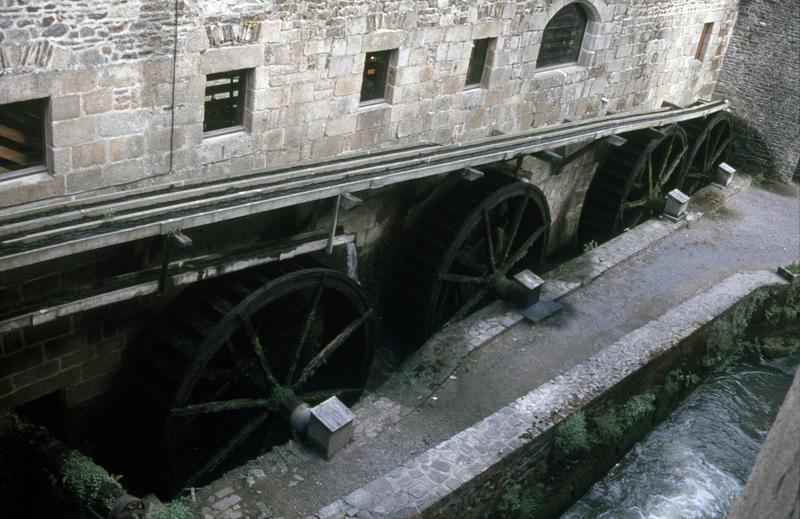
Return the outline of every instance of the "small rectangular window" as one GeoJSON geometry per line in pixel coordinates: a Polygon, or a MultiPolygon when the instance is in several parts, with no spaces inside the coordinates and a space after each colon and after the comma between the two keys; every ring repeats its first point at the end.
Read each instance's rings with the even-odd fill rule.
{"type": "Polygon", "coordinates": [[[490,40],[491,39],[484,39],[474,40],[469,62],[466,80],[465,84],[465,88],[470,88],[480,86],[483,81],[483,77],[490,40]]]}
{"type": "Polygon", "coordinates": [[[247,80],[250,73],[246,70],[235,71],[210,74],[206,75],[206,81],[204,111],[204,132],[215,132],[228,129],[237,129],[243,126],[243,120],[247,80]]]}
{"type": "Polygon", "coordinates": [[[360,99],[360,103],[374,103],[384,100],[386,93],[387,80],[394,50],[385,50],[387,51],[371,52],[366,54],[365,60],[360,99]]]}
{"type": "Polygon", "coordinates": [[[706,50],[713,28],[714,23],[705,23],[696,49],[695,58],[697,60],[702,61],[704,58],[706,50]]]}
{"type": "Polygon", "coordinates": [[[45,112],[47,104],[47,98],[0,105],[0,176],[13,172],[44,165],[45,149],[45,112]]]}

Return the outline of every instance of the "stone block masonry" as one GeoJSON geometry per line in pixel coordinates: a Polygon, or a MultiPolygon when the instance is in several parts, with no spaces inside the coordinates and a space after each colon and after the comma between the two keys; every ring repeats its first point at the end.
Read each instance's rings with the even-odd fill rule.
{"type": "Polygon", "coordinates": [[[0,335],[2,350],[0,354],[0,410],[8,410],[63,389],[64,405],[68,408],[77,406],[110,390],[123,364],[123,353],[134,330],[142,326],[142,318],[136,319],[140,302],[134,301],[95,311],[64,317],[38,326],[12,330],[0,335]]]}
{"type": "Polygon", "coordinates": [[[743,123],[734,128],[740,139],[736,152],[737,165],[755,173],[762,173],[789,181],[800,165],[800,110],[798,106],[798,93],[800,89],[800,61],[797,56],[800,45],[800,5],[796,2],[788,2],[777,0],[748,0],[740,2],[738,17],[724,64],[720,71],[716,94],[731,99],[736,109],[736,115],[743,123]]]}
{"type": "Polygon", "coordinates": [[[584,1],[590,20],[579,62],[546,70],[536,69],[541,34],[549,18],[567,2],[438,2],[422,7],[390,2],[302,2],[275,4],[197,0],[178,4],[178,41],[173,100],[173,64],[174,4],[163,0],[55,4],[6,0],[0,40],[0,103],[49,97],[48,175],[28,178],[25,183],[0,180],[0,207],[40,199],[58,192],[72,193],[132,182],[162,182],[183,178],[215,178],[395,145],[461,141],[617,111],[655,107],[665,100],[683,105],[711,94],[731,32],[737,2],[733,0],[659,2],[604,0],[584,1]],[[205,73],[241,69],[249,70],[243,129],[220,138],[203,135],[205,73]],[[394,49],[398,49],[387,89],[387,100],[376,115],[358,103],[365,52],[394,49]],[[463,90],[473,39],[493,37],[482,88],[463,90]],[[707,59],[695,60],[695,49],[704,23],[714,22],[707,59]]]}

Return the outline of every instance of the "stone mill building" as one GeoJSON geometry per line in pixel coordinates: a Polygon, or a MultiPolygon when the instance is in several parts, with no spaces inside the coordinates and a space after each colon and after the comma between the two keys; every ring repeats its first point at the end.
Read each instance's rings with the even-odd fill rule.
{"type": "MultiPolygon", "coordinates": [[[[752,133],[759,136],[767,174],[790,178],[797,168],[797,110],[787,110],[781,125],[759,113],[774,88],[797,100],[797,11],[790,2],[719,0],[419,0],[415,1],[107,0],[0,0],[0,407],[45,417],[46,426],[68,437],[88,438],[125,415],[143,426],[152,443],[174,451],[200,440],[182,426],[180,411],[235,388],[237,398],[275,399],[289,392],[303,401],[332,387],[363,389],[377,336],[407,333],[415,343],[494,296],[525,301],[527,287],[516,276],[523,270],[535,272],[549,254],[610,238],[663,209],[663,198],[675,188],[689,195],[713,178],[752,133]],[[772,48],[786,68],[781,80],[763,85],[762,58],[746,49],[750,43],[772,48]],[[267,380],[248,388],[235,374],[268,371],[267,380]]],[[[165,470],[172,485],[204,480],[203,460],[166,459],[165,470]]],[[[211,422],[196,429],[205,437],[224,438],[211,422]]]]}

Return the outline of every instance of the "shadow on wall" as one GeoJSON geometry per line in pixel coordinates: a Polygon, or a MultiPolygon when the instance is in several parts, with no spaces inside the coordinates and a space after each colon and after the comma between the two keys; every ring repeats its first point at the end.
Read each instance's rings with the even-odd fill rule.
{"type": "MultiPolygon", "coordinates": [[[[766,141],[758,129],[743,119],[734,115],[733,122],[734,134],[729,159],[733,166],[755,176],[761,176],[768,177],[783,181],[777,171],[774,153],[769,142],[766,141]]],[[[794,176],[797,178],[797,171],[794,176]]]]}

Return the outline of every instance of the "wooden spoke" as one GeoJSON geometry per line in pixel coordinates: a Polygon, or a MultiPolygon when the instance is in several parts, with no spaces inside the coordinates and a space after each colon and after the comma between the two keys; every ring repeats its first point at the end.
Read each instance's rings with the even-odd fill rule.
{"type": "Polygon", "coordinates": [[[437,279],[440,281],[468,284],[482,285],[486,283],[486,279],[480,277],[470,276],[455,274],[439,274],[437,279]]]}
{"type": "Polygon", "coordinates": [[[483,211],[483,218],[485,225],[487,244],[488,253],[489,257],[489,261],[492,273],[496,272],[496,264],[494,246],[490,222],[489,219],[489,214],[488,209],[483,211]]]}
{"type": "Polygon", "coordinates": [[[720,157],[725,151],[730,144],[732,138],[727,138],[723,143],[723,145],[716,149],[711,161],[706,168],[707,170],[715,166],[720,157]]]}
{"type": "Polygon", "coordinates": [[[295,350],[293,358],[284,380],[284,385],[290,385],[296,369],[297,364],[305,347],[311,327],[316,317],[317,311],[324,287],[323,283],[321,281],[315,292],[311,307],[307,315],[299,343],[295,350]]]}
{"type": "Polygon", "coordinates": [[[676,137],[672,136],[669,142],[669,144],[663,158],[660,170],[658,174],[658,180],[664,177],[665,170],[670,162],[670,157],[676,137]]]}
{"type": "Polygon", "coordinates": [[[264,412],[246,424],[196,472],[184,483],[184,487],[192,487],[201,478],[206,474],[213,471],[229,456],[251,435],[257,430],[259,426],[265,422],[269,416],[271,412],[264,412]]]}
{"type": "Polygon", "coordinates": [[[687,151],[684,147],[679,153],[671,162],[668,169],[662,175],[660,182],[660,186],[663,187],[665,186],[678,166],[681,162],[683,158],[687,151]]]}
{"type": "Polygon", "coordinates": [[[252,324],[249,317],[239,313],[239,317],[250,340],[251,345],[267,382],[271,389],[276,389],[279,385],[268,364],[259,339],[252,324]]]}
{"type": "Polygon", "coordinates": [[[652,152],[647,156],[647,179],[648,193],[652,195],[654,191],[653,174],[652,152]]]}
{"type": "Polygon", "coordinates": [[[511,228],[505,249],[503,252],[501,261],[505,262],[508,258],[511,252],[512,247],[520,226],[529,198],[528,196],[524,196],[518,205],[513,217],[511,228]]]}
{"type": "Polygon", "coordinates": [[[296,390],[302,387],[316,372],[340,346],[350,338],[355,332],[372,314],[374,310],[370,309],[349,324],[329,343],[309,362],[303,370],[297,382],[292,385],[292,389],[296,390]]]}
{"type": "Polygon", "coordinates": [[[502,271],[505,275],[513,266],[524,258],[528,251],[547,229],[547,224],[542,224],[527,238],[504,265],[502,271]]]}
{"type": "Polygon", "coordinates": [[[214,401],[186,406],[172,409],[170,413],[174,416],[190,416],[238,410],[257,408],[267,408],[271,406],[271,401],[267,399],[234,399],[232,400],[214,401]]]}
{"type": "Polygon", "coordinates": [[[635,201],[624,203],[624,209],[626,210],[638,207],[640,207],[644,206],[648,203],[649,199],[647,198],[643,198],[635,201]]]}

